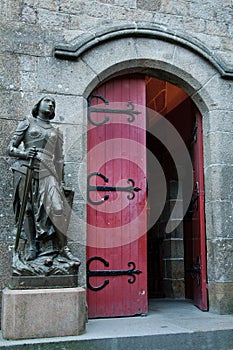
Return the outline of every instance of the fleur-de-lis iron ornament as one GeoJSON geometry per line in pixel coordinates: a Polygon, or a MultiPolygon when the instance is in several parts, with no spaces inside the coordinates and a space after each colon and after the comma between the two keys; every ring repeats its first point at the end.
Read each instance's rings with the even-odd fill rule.
{"type": "Polygon", "coordinates": [[[109,262],[108,262],[104,259],[101,257],[97,256],[93,256],[88,260],[86,265],[87,269],[87,287],[93,291],[97,291],[102,289],[106,287],[109,283],[109,279],[105,279],[103,283],[101,285],[94,287],[91,285],[90,280],[91,277],[95,277],[100,276],[98,277],[104,276],[102,277],[109,276],[121,276],[126,275],[130,276],[128,279],[128,283],[132,284],[134,283],[136,279],[136,275],[138,275],[142,273],[142,271],[134,269],[137,267],[133,261],[128,262],[128,267],[132,267],[130,269],[126,270],[90,270],[90,265],[92,261],[99,261],[103,263],[105,267],[109,267],[109,262]]]}
{"type": "Polygon", "coordinates": [[[142,190],[138,187],[134,187],[135,183],[133,179],[128,179],[127,181],[129,185],[129,186],[122,187],[118,186],[95,186],[90,184],[90,181],[92,177],[97,176],[103,179],[105,183],[108,183],[109,179],[104,175],[101,173],[97,172],[93,172],[87,175],[87,199],[91,204],[96,205],[102,204],[104,202],[109,199],[109,195],[107,193],[101,200],[97,201],[93,201],[90,196],[90,192],[94,191],[109,192],[119,192],[117,191],[124,192],[129,192],[127,198],[130,200],[134,199],[135,195],[135,192],[138,192],[142,190]]]}
{"type": "Polygon", "coordinates": [[[142,113],[137,110],[135,110],[134,102],[128,101],[126,104],[127,107],[129,107],[128,109],[108,108],[103,107],[91,106],[91,102],[93,98],[96,98],[101,100],[107,105],[109,105],[109,101],[104,97],[98,94],[92,94],[94,95],[90,95],[87,101],[88,103],[88,114],[87,112],[88,121],[92,124],[96,126],[100,126],[106,123],[110,120],[110,116],[105,116],[105,117],[102,121],[98,122],[92,119],[90,115],[94,112],[96,113],[109,114],[113,114],[111,113],[118,114],[122,114],[129,115],[128,119],[127,119],[129,123],[132,123],[135,119],[135,115],[138,115],[142,113]]]}

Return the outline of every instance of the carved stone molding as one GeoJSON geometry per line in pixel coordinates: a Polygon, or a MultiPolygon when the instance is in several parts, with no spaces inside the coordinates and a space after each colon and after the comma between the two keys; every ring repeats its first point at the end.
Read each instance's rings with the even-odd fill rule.
{"type": "Polygon", "coordinates": [[[187,33],[183,33],[169,29],[164,26],[141,22],[134,22],[130,23],[106,27],[106,26],[99,29],[94,33],[90,34],[85,34],[75,39],[69,44],[57,44],[54,49],[54,56],[61,59],[76,60],[86,51],[92,49],[96,46],[104,43],[110,40],[115,40],[119,38],[132,37],[152,38],[167,41],[186,48],[206,59],[209,63],[215,67],[223,78],[233,78],[233,65],[229,65],[217,54],[200,41],[187,33]]]}

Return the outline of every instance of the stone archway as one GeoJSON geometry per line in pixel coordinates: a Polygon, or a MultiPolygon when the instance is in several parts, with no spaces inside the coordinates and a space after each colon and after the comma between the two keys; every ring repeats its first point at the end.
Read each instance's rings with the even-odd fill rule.
{"type": "Polygon", "coordinates": [[[230,276],[224,264],[224,258],[229,262],[229,251],[224,250],[224,243],[233,244],[228,240],[230,228],[230,223],[227,227],[222,219],[219,223],[215,214],[217,209],[219,213],[229,209],[229,205],[220,203],[216,206],[220,191],[222,197],[227,196],[227,192],[220,189],[228,179],[229,169],[227,163],[230,163],[230,154],[226,152],[226,146],[221,138],[230,126],[230,119],[223,125],[219,122],[231,109],[231,103],[227,97],[232,93],[232,83],[222,78],[227,77],[232,79],[233,71],[194,38],[186,37],[157,26],[137,25],[130,25],[98,30],[94,35],[79,39],[74,43],[55,47],[55,57],[66,60],[59,62],[59,71],[64,69],[63,82],[73,81],[69,90],[83,103],[93,89],[101,83],[110,78],[125,73],[138,72],[168,81],[180,87],[191,97],[203,116],[204,154],[204,167],[207,178],[206,184],[206,227],[208,252],[207,257],[210,298],[210,309],[220,311],[219,296],[224,289],[228,301],[225,303],[230,305],[230,294],[233,288],[230,276]],[[217,177],[218,184],[217,188],[212,178],[213,176],[217,177]],[[217,136],[212,132],[219,128],[220,132],[217,136]],[[216,164],[220,164],[221,171],[216,168],[216,164]],[[221,241],[217,240],[221,235],[221,241]],[[216,264],[219,257],[220,261],[216,264]]]}

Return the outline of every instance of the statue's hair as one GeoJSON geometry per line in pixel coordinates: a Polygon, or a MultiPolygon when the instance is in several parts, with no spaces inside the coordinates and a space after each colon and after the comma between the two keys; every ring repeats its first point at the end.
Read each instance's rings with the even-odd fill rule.
{"type": "MultiPolygon", "coordinates": [[[[32,115],[35,119],[38,116],[39,108],[41,101],[46,97],[47,97],[47,96],[45,96],[43,97],[33,106],[32,111],[32,115]]],[[[54,119],[55,115],[55,110],[50,116],[49,118],[50,120],[54,119]]],[[[54,98],[50,97],[51,96],[48,96],[51,100],[53,100],[54,102],[54,106],[55,104],[55,102],[54,98]]]]}

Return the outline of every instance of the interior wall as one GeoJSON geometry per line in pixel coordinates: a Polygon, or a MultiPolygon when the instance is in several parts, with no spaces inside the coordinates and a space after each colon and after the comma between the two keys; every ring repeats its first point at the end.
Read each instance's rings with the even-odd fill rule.
{"type": "MultiPolygon", "coordinates": [[[[149,130],[148,137],[148,147],[154,154],[159,161],[165,173],[167,184],[167,198],[163,212],[158,221],[148,232],[148,249],[149,291],[149,297],[185,298],[185,296],[191,297],[191,293],[186,292],[191,289],[191,282],[186,272],[186,262],[185,257],[186,255],[187,243],[185,248],[184,240],[187,227],[183,220],[176,229],[169,234],[165,234],[165,228],[175,203],[178,199],[180,203],[180,208],[182,208],[182,197],[177,199],[178,187],[178,183],[176,169],[171,157],[163,145],[157,140],[150,136],[150,131],[153,135],[153,128],[156,128],[156,124],[153,125],[153,113],[148,112],[149,117],[148,126],[149,130]]],[[[148,107],[165,116],[174,126],[181,135],[188,148],[190,148],[194,120],[191,113],[191,102],[186,93],[182,90],[170,83],[153,78],[147,78],[147,95],[148,107]]],[[[148,173],[151,178],[149,182],[153,182],[153,174],[148,173]]],[[[153,220],[149,214],[148,218],[149,222],[153,220]]],[[[149,203],[150,208],[154,203],[149,203]]],[[[154,201],[159,200],[154,197],[154,201]]]]}

